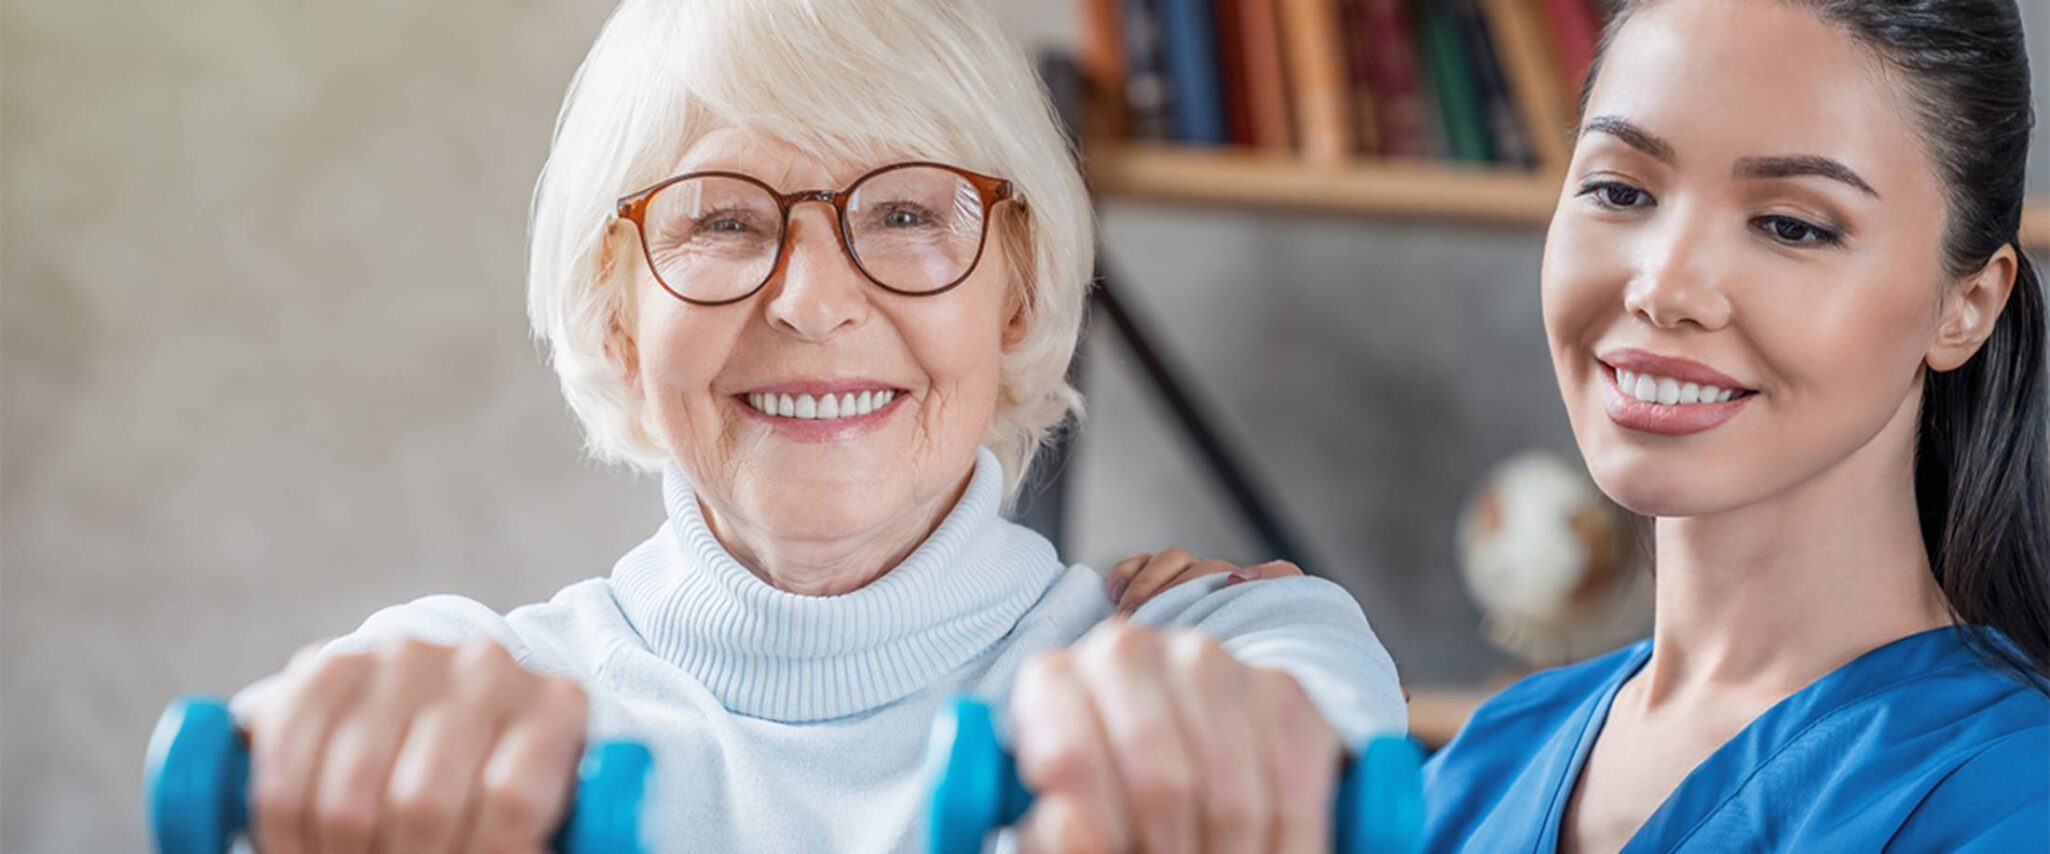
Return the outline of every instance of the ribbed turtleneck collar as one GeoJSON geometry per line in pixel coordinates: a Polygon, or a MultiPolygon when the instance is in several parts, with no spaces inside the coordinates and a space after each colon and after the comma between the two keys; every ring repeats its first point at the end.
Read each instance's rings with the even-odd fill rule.
{"type": "Polygon", "coordinates": [[[1004,478],[996,457],[981,449],[967,490],[935,531],[900,564],[859,590],[834,597],[804,596],[773,588],[739,563],[711,534],[689,481],[673,463],[663,477],[668,520],[655,539],[615,566],[611,586],[626,616],[654,653],[692,674],[729,709],[742,715],[787,722],[821,721],[861,713],[901,699],[983,654],[1007,634],[1064,568],[1043,537],[999,517],[1004,478]]]}

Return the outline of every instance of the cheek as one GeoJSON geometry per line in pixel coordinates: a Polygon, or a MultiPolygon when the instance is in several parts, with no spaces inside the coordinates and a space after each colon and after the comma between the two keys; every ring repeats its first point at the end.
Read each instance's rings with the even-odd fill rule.
{"type": "Polygon", "coordinates": [[[639,392],[651,418],[668,434],[672,447],[679,448],[693,441],[691,425],[707,425],[722,419],[724,411],[712,390],[713,383],[733,352],[748,316],[740,306],[704,308],[684,304],[658,289],[655,294],[641,293],[643,310],[638,319],[636,345],[640,360],[639,392]]]}

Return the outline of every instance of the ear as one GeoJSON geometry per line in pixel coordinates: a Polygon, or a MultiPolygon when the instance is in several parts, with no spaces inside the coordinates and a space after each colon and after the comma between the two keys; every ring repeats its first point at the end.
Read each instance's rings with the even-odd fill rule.
{"type": "Polygon", "coordinates": [[[1936,335],[1924,360],[1930,369],[1940,372],[1956,369],[1970,360],[1992,333],[2011,294],[2019,268],[2019,261],[2013,244],[2000,248],[1979,271],[1956,283],[1946,296],[1936,335]]]}
{"type": "Polygon", "coordinates": [[[640,394],[640,375],[638,351],[633,334],[629,330],[635,314],[633,303],[636,297],[630,277],[620,276],[615,264],[620,258],[618,248],[621,241],[638,239],[633,229],[623,220],[615,218],[608,224],[606,238],[601,242],[597,276],[598,281],[620,289],[603,344],[604,355],[637,400],[640,394]]]}
{"type": "Polygon", "coordinates": [[[1033,313],[1031,303],[1026,291],[1020,289],[1007,299],[1006,318],[1002,329],[1001,346],[1005,352],[1011,351],[1023,341],[1030,328],[1033,313]]]}

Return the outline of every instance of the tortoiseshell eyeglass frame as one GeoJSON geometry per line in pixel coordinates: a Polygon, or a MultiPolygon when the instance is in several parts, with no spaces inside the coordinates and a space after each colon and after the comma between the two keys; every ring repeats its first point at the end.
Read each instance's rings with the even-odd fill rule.
{"type": "Polygon", "coordinates": [[[987,244],[990,223],[998,203],[1014,200],[1023,203],[1010,181],[927,160],[887,164],[865,173],[841,190],[813,189],[782,193],[754,176],[730,171],[699,171],[678,175],[623,197],[616,202],[615,217],[634,223],[644,262],[663,289],[679,300],[695,305],[709,307],[728,305],[749,299],[784,271],[788,260],[787,245],[791,212],[799,204],[810,201],[829,205],[834,209],[838,243],[844,256],[869,282],[887,291],[906,296],[934,296],[950,291],[966,280],[978,266],[987,244]],[[683,181],[708,177],[718,177],[742,181],[760,188],[779,205],[780,217],[775,262],[763,279],[738,296],[717,300],[693,299],[665,280],[649,252],[646,217],[649,201],[666,188],[683,181]],[[852,234],[847,205],[864,183],[883,174],[914,167],[934,168],[954,173],[976,189],[981,203],[981,234],[977,235],[976,254],[957,279],[930,290],[904,290],[882,281],[867,268],[852,247],[852,234]]]}

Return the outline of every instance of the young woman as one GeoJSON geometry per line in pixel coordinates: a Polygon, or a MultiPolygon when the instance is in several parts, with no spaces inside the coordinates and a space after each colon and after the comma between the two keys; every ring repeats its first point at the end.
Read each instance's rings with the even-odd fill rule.
{"type": "MultiPolygon", "coordinates": [[[[2015,0],[1625,0],[1611,22],[1586,93],[1577,149],[1547,243],[1542,285],[1546,328],[1569,419],[1594,479],[1616,501],[1656,520],[1656,627],[1651,639],[1595,660],[1528,678],[1489,701],[1428,768],[1428,850],[2042,850],[2050,841],[2050,422],[2043,287],[2017,244],[2031,116],[2030,77],[2015,0]]],[[[1111,583],[1130,607],[1167,585],[1220,570],[1177,554],[1122,563],[1111,583]]],[[[1246,578],[1294,571],[1271,565],[1238,572],[1246,578]]]]}

